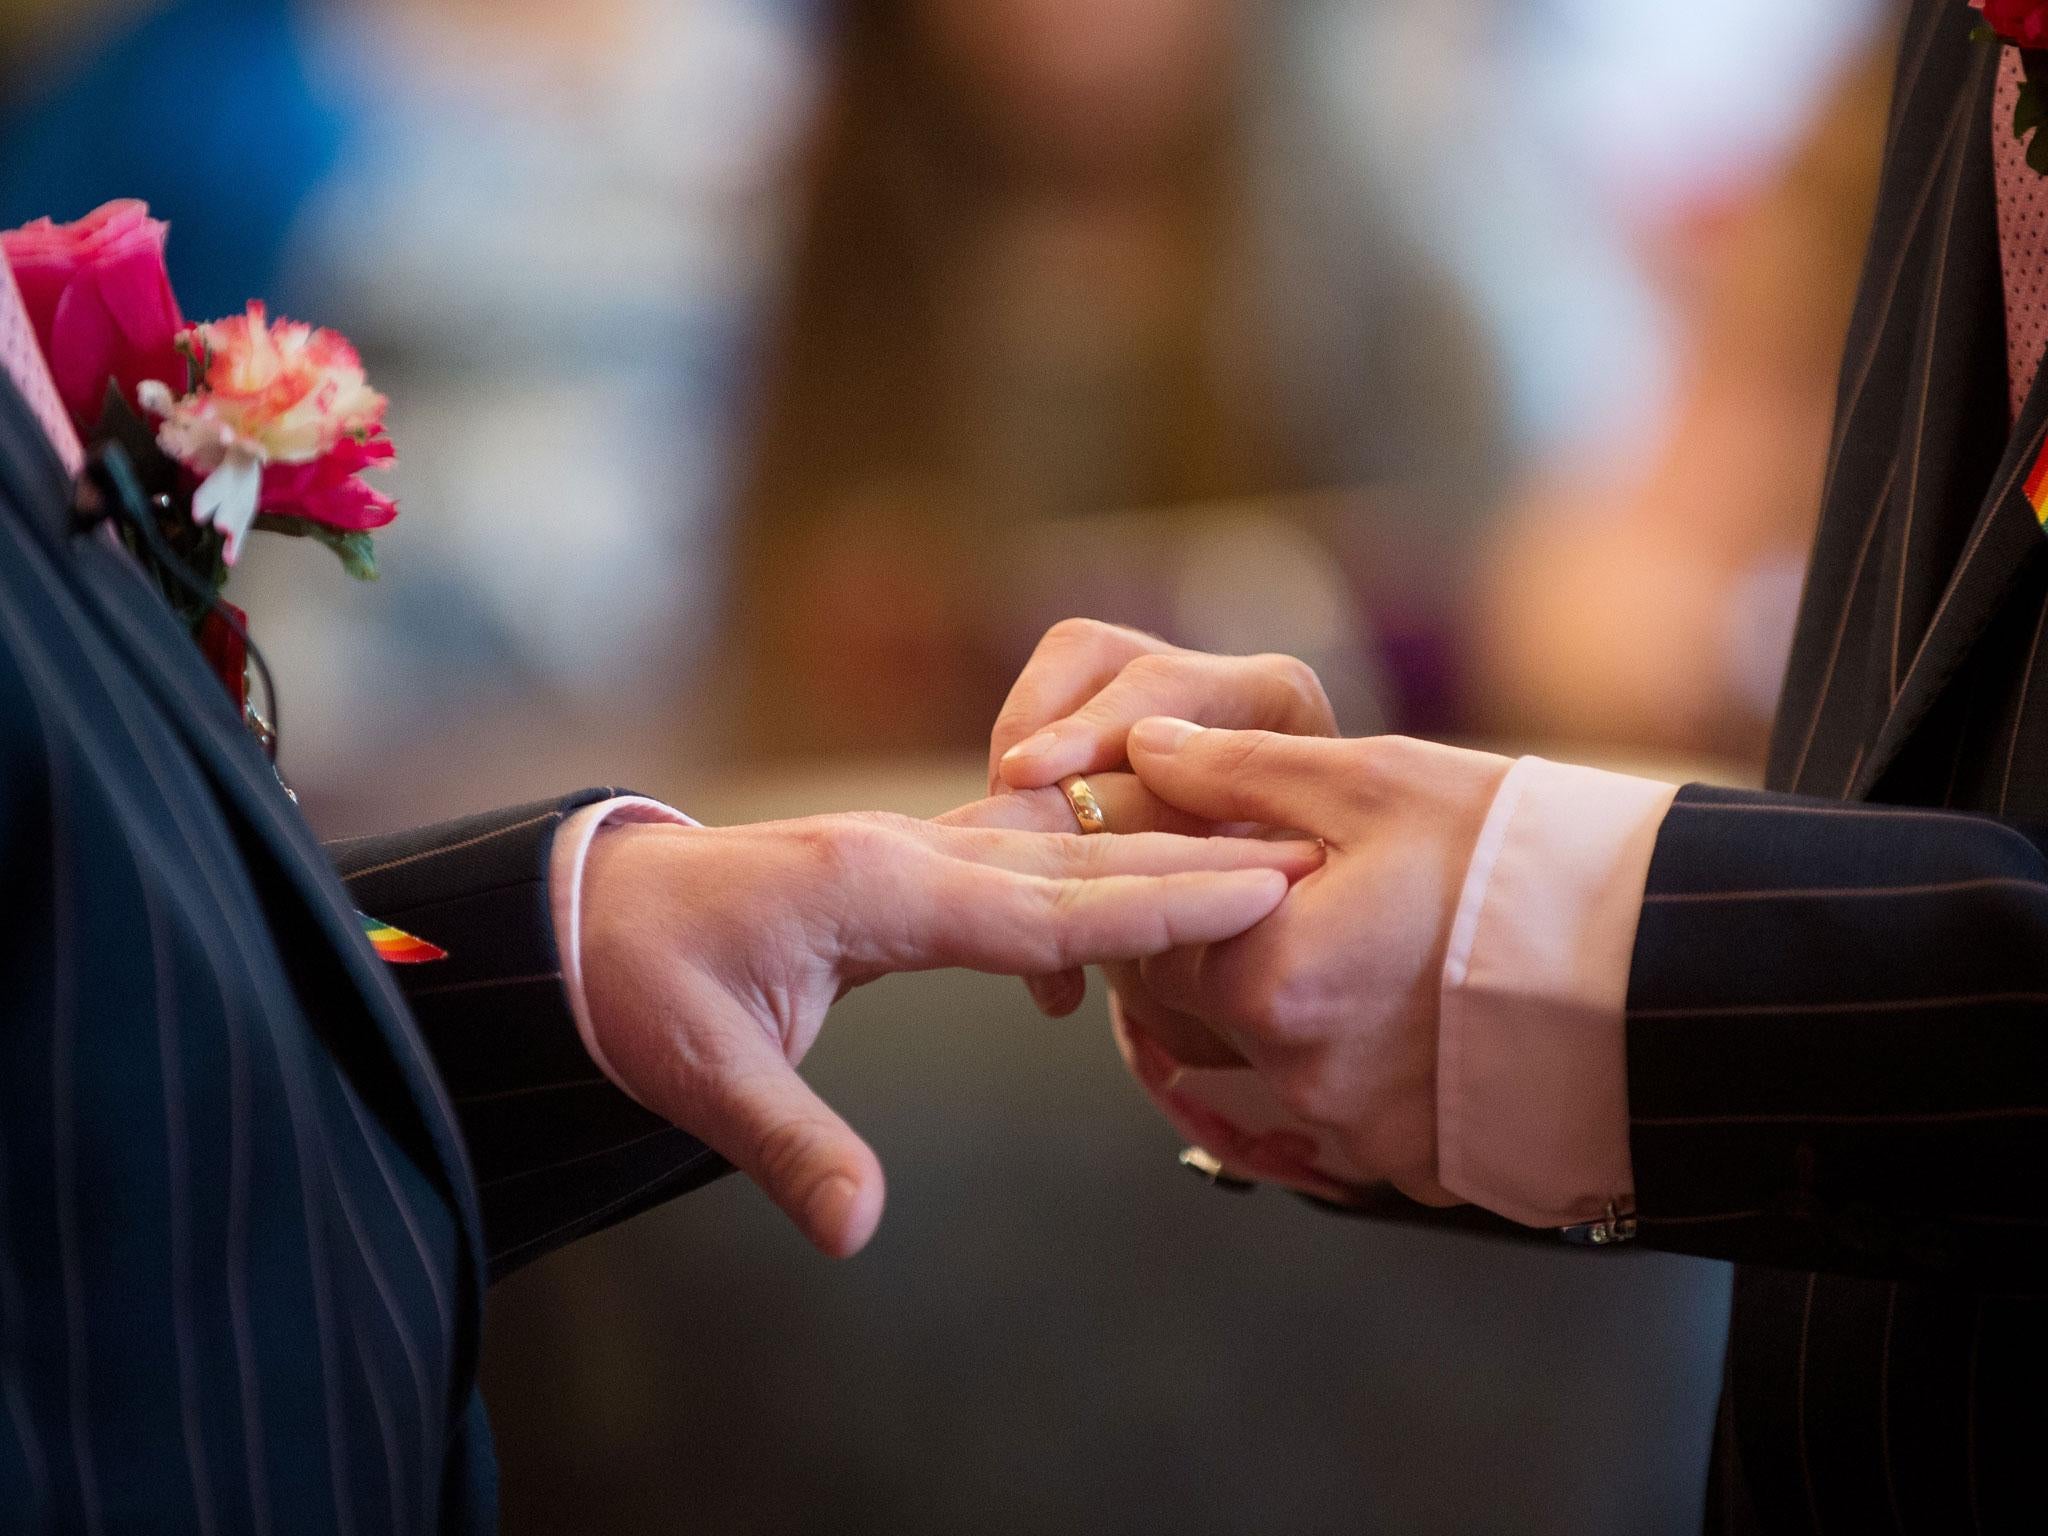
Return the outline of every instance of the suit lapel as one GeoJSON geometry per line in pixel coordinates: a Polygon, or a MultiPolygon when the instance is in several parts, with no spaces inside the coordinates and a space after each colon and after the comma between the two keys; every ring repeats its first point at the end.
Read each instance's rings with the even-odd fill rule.
{"type": "Polygon", "coordinates": [[[141,571],[116,551],[94,540],[64,536],[70,484],[54,454],[25,446],[25,434],[41,437],[9,382],[0,377],[0,472],[20,503],[57,545],[57,569],[73,574],[72,588],[100,618],[103,630],[212,780],[226,810],[239,819],[295,897],[380,1035],[384,1056],[402,1084],[402,1093],[364,1093],[366,1103],[462,1217],[474,1275],[482,1275],[481,1225],[465,1154],[453,1129],[455,1119],[394,985],[367,945],[320,848],[199,654],[141,571]]]}
{"type": "MultiPolygon", "coordinates": [[[[1905,546],[1943,543],[1922,513],[1951,474],[1951,453],[1928,451],[1936,434],[1952,425],[1962,361],[1979,355],[1964,340],[1987,321],[1981,302],[1986,265],[1996,294],[1995,212],[1989,204],[1988,92],[1995,78],[1995,60],[1970,43],[1968,11],[1945,0],[1924,0],[1906,27],[1873,237],[1845,349],[1819,528],[1772,746],[1769,783],[1781,789],[1840,795],[1893,699],[1896,673],[1903,671],[1938,597],[1938,587],[1911,594],[1905,546]],[[1954,309],[1966,294],[1981,295],[1975,321],[1929,324],[1927,299],[1940,286],[1954,309]]],[[[1978,456],[1980,475],[1999,445],[1978,456]]],[[[1974,502],[1983,480],[1964,493],[1974,502]]]]}
{"type": "Polygon", "coordinates": [[[1952,681],[1969,650],[2001,607],[2028,564],[2043,555],[2044,533],[2023,487],[2048,438],[2048,413],[2038,384],[1958,563],[1941,596],[1925,636],[1903,676],[1896,698],[1871,742],[1849,790],[1850,798],[1867,798],[1952,681]]]}
{"type": "Polygon", "coordinates": [[[329,862],[250,733],[234,715],[221,689],[143,576],[111,549],[91,555],[121,568],[88,585],[116,638],[226,801],[265,848],[359,996],[363,1012],[374,1022],[405,1088],[402,1105],[386,1105],[386,1094],[366,1095],[370,1105],[463,1214],[473,1245],[481,1233],[466,1156],[453,1131],[455,1118],[394,983],[363,938],[358,920],[339,892],[329,862]]]}
{"type": "Polygon", "coordinates": [[[2042,554],[2045,533],[2025,489],[2048,437],[2048,369],[2037,380],[2000,450],[1985,447],[1986,426],[2001,419],[2005,367],[2002,283],[1990,159],[1989,93],[1996,74],[1996,52],[1986,48],[1970,90],[1958,177],[1963,208],[1952,221],[1945,252],[1927,283],[1916,364],[1908,394],[1886,576],[1893,599],[1889,617],[1880,611],[1878,627],[1891,626],[1884,662],[1870,670],[1885,682],[1873,717],[1877,722],[1846,792],[1854,799],[1870,796],[1943,693],[2028,564],[2042,554]],[[1996,462],[1958,546],[1943,538],[1942,504],[1970,503],[1983,479],[1977,465],[1996,462]],[[1970,311],[1996,301],[1995,323],[1970,311]]]}
{"type": "Polygon", "coordinates": [[[2048,372],[2038,381],[2009,432],[2004,429],[2005,347],[1990,121],[1997,51],[1969,44],[1966,7],[1934,6],[1923,43],[1908,35],[1912,90],[1900,107],[1900,127],[1844,375],[1842,413],[1812,577],[1773,751],[1772,784],[1824,794],[1869,798],[1955,678],[1958,669],[2045,540],[2024,488],[2048,437],[2048,372]]]}

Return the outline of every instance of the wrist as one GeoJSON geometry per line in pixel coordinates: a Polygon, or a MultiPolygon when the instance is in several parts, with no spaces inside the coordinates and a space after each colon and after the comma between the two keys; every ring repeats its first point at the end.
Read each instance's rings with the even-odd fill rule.
{"type": "Polygon", "coordinates": [[[1442,972],[1437,1081],[1439,1178],[1450,1191],[1525,1225],[1558,1227],[1601,1220],[1610,1202],[1626,1210],[1631,1187],[1623,1011],[1636,923],[1655,837],[1676,789],[1667,784],[1526,758],[1504,781],[1472,855],[1442,972]]]}
{"type": "Polygon", "coordinates": [[[623,796],[579,809],[557,831],[549,867],[550,894],[563,985],[584,1050],[612,1082],[631,1095],[601,1042],[600,1020],[612,1020],[620,1010],[619,990],[635,970],[622,959],[621,947],[632,943],[636,911],[630,891],[639,878],[636,867],[645,861],[647,834],[683,835],[697,825],[675,809],[643,797],[623,796]]]}

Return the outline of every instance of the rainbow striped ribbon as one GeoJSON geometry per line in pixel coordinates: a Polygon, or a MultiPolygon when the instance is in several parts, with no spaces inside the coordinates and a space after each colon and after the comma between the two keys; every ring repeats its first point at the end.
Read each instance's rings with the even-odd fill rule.
{"type": "Polygon", "coordinates": [[[2024,484],[2024,493],[2044,531],[2048,531],[2048,440],[2045,439],[2036,461],[2024,484]]]}
{"type": "Polygon", "coordinates": [[[448,958],[445,950],[380,920],[358,912],[365,934],[378,956],[387,963],[396,965],[430,963],[448,958]]]}

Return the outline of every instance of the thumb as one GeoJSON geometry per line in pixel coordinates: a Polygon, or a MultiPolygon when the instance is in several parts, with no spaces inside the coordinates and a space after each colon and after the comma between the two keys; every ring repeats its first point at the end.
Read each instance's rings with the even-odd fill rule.
{"type": "Polygon", "coordinates": [[[682,1122],[758,1184],[815,1246],[831,1257],[848,1258],[865,1246],[880,1223],[886,1185],[880,1162],[864,1141],[808,1086],[778,1050],[746,1024],[734,1031],[729,1052],[682,1122]]]}
{"type": "Polygon", "coordinates": [[[1347,742],[1250,730],[1211,729],[1171,717],[1151,717],[1138,722],[1129,734],[1127,749],[1132,769],[1149,792],[1177,810],[1214,822],[1251,822],[1328,837],[1339,806],[1347,742]]]}

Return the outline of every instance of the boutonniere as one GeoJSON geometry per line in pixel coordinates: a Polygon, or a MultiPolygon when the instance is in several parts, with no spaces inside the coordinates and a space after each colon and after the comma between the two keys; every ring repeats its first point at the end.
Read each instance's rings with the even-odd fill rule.
{"type": "Polygon", "coordinates": [[[2035,131],[2048,121],[2048,52],[2048,0],[1970,0],[1972,8],[1981,11],[1983,19],[1973,31],[1973,39],[1994,47],[2013,47],[2019,51],[2023,77],[2012,128],[2014,135],[2027,142],[2027,162],[2037,173],[2048,174],[2048,135],[2035,131]]]}
{"type": "Polygon", "coordinates": [[[118,444],[145,500],[150,526],[117,521],[121,536],[150,570],[260,737],[265,723],[248,708],[245,621],[220,595],[254,531],[312,540],[334,551],[351,577],[368,581],[377,575],[372,531],[392,522],[398,506],[362,478],[396,457],[384,427],[386,400],[370,387],[355,347],[335,332],[270,318],[260,302],[229,319],[188,325],[175,298],[164,259],[169,227],[133,201],[110,204],[72,225],[38,221],[0,238],[64,406],[95,453],[118,444]]]}

